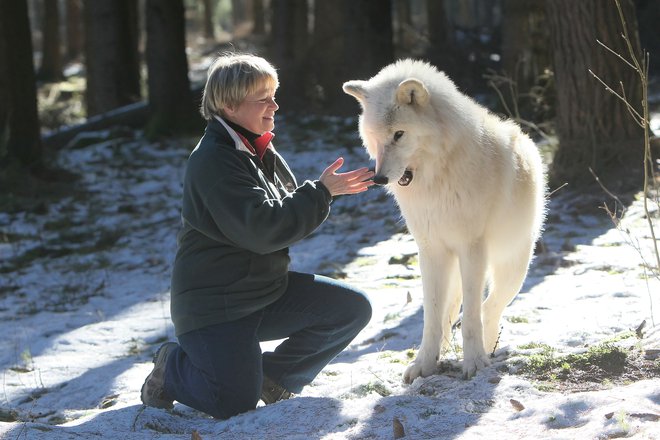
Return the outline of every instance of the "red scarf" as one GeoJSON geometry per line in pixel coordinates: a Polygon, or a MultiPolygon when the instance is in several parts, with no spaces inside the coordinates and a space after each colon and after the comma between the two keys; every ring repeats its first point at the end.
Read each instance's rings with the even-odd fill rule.
{"type": "Polygon", "coordinates": [[[246,137],[241,134],[237,132],[238,135],[246,147],[252,152],[257,155],[261,159],[263,159],[264,154],[268,146],[271,142],[275,135],[271,132],[267,132],[260,136],[255,139],[253,143],[250,143],[246,137]]]}

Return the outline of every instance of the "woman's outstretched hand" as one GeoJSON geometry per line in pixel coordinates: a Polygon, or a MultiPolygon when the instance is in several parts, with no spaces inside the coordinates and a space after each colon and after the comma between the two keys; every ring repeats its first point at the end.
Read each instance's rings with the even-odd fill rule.
{"type": "Polygon", "coordinates": [[[375,183],[370,179],[374,176],[374,172],[365,167],[344,173],[336,173],[344,163],[344,159],[340,157],[332,164],[324,170],[319,179],[326,187],[332,196],[359,193],[365,191],[375,183]]]}

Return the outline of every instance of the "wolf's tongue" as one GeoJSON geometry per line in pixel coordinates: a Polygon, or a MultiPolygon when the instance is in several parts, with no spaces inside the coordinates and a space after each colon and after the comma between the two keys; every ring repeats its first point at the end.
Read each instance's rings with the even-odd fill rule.
{"type": "Polygon", "coordinates": [[[411,182],[413,178],[413,174],[411,170],[406,170],[402,176],[398,181],[399,186],[408,186],[411,182]]]}

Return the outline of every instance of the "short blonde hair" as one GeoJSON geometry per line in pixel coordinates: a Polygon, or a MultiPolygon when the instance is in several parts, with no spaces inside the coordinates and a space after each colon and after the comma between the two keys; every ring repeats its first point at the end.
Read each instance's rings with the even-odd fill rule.
{"type": "Polygon", "coordinates": [[[265,59],[254,55],[248,54],[229,53],[220,56],[209,66],[207,80],[203,93],[200,111],[205,120],[210,120],[215,115],[222,115],[222,109],[229,107],[235,107],[241,104],[247,95],[254,93],[264,87],[275,91],[279,85],[276,69],[265,59]]]}

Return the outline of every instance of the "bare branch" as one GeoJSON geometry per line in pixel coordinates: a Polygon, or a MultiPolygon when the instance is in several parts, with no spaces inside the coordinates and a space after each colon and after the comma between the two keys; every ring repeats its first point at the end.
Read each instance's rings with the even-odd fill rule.
{"type": "Polygon", "coordinates": [[[625,89],[622,81],[618,81],[620,86],[624,102],[626,103],[627,110],[635,122],[643,129],[645,126],[646,121],[644,120],[642,116],[638,114],[629,102],[627,97],[625,93],[625,89]]]}
{"type": "Polygon", "coordinates": [[[555,193],[567,186],[568,186],[568,183],[566,182],[564,183],[552,191],[548,194],[548,198],[549,198],[555,193]]]}
{"type": "Polygon", "coordinates": [[[599,44],[607,50],[619,58],[629,66],[636,71],[638,71],[638,69],[621,55],[609,47],[599,40],[597,38],[597,43],[599,44]]]}
{"type": "Polygon", "coordinates": [[[637,119],[644,119],[631,105],[625,98],[616,92],[590,69],[588,69],[589,73],[603,85],[607,91],[613,94],[629,107],[629,111],[633,112],[637,119]]]}

